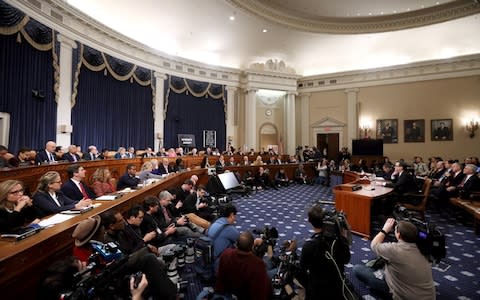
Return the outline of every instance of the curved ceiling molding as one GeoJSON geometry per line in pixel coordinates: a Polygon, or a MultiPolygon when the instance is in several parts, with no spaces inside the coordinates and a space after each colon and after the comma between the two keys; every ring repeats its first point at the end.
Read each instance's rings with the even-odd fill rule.
{"type": "Polygon", "coordinates": [[[459,0],[447,2],[442,4],[402,13],[378,16],[360,17],[337,17],[315,16],[308,16],[290,9],[280,9],[264,1],[256,0],[224,0],[232,5],[249,13],[278,24],[291,28],[302,31],[318,33],[349,34],[371,33],[391,31],[406,29],[438,23],[480,13],[480,2],[475,0],[459,0]]]}

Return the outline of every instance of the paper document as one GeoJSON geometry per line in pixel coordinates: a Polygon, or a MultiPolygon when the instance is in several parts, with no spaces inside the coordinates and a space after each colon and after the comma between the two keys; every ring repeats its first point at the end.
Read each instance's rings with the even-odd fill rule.
{"type": "Polygon", "coordinates": [[[58,213],[60,214],[55,214],[55,215],[47,219],[45,219],[39,222],[38,224],[43,227],[46,227],[54,225],[65,221],[69,219],[74,217],[74,215],[68,215],[62,214],[58,213]]]}

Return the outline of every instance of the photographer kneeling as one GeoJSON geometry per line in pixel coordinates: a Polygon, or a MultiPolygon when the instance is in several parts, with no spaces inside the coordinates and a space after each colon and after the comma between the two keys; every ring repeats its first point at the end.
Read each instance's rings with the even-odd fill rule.
{"type": "Polygon", "coordinates": [[[344,266],[350,259],[349,242],[342,234],[342,230],[336,228],[325,230],[324,223],[325,212],[319,205],[315,205],[308,211],[308,221],[313,225],[314,235],[306,241],[303,247],[300,260],[300,269],[296,277],[305,289],[305,300],[326,299],[345,299],[347,293],[350,293],[345,285],[344,266]]]}
{"type": "Polygon", "coordinates": [[[367,284],[372,291],[387,299],[435,299],[435,288],[432,276],[431,266],[426,257],[421,253],[416,244],[418,235],[417,227],[413,224],[407,221],[399,221],[396,227],[394,218],[389,218],[385,223],[382,230],[375,236],[371,243],[372,250],[379,256],[383,258],[387,261],[383,270],[382,269],[376,270],[365,265],[355,265],[353,269],[353,274],[360,280],[367,284]],[[383,243],[385,238],[395,227],[395,235],[398,242],[394,243],[391,242],[383,243]]]}

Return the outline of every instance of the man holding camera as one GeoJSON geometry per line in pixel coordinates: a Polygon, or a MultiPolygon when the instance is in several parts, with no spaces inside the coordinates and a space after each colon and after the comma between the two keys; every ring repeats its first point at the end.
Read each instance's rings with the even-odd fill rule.
{"type": "Polygon", "coordinates": [[[306,241],[303,247],[300,259],[300,269],[296,277],[305,289],[305,300],[324,299],[344,299],[346,294],[349,292],[345,285],[344,266],[350,259],[350,254],[348,240],[341,234],[332,235],[328,232],[324,230],[324,222],[325,212],[319,205],[315,205],[308,211],[308,221],[313,225],[314,234],[310,239],[306,241]]]}
{"type": "Polygon", "coordinates": [[[353,274],[360,280],[366,283],[370,288],[374,292],[387,299],[435,299],[435,288],[432,276],[431,266],[426,257],[421,253],[416,244],[418,233],[416,226],[410,222],[406,221],[399,221],[395,227],[395,219],[389,218],[385,223],[382,230],[375,236],[371,243],[372,250],[379,256],[383,258],[387,261],[384,268],[376,271],[372,268],[364,265],[356,265],[353,269],[353,274]],[[388,242],[383,243],[386,236],[394,230],[397,243],[388,242]]]}

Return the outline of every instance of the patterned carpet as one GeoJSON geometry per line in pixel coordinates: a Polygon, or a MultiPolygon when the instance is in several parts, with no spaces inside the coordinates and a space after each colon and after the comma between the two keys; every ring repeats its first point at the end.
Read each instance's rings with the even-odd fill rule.
{"type": "MultiPolygon", "coordinates": [[[[322,201],[333,201],[333,196],[330,188],[320,186],[298,185],[293,185],[289,187],[272,190],[260,191],[247,198],[238,197],[233,201],[238,210],[236,227],[241,231],[250,230],[257,228],[262,229],[265,225],[274,226],[279,230],[279,242],[289,239],[296,239],[298,243],[300,252],[304,240],[312,234],[311,226],[307,221],[307,210],[320,200],[325,208],[332,208],[332,204],[326,204],[322,201]]],[[[459,222],[458,214],[453,211],[441,214],[429,211],[426,216],[430,223],[436,224],[446,237],[447,255],[438,265],[433,267],[433,275],[436,286],[437,299],[480,299],[480,236],[476,235],[471,224],[466,225],[459,222]]],[[[354,264],[364,263],[374,258],[374,254],[370,249],[370,241],[366,240],[354,235],[351,248],[352,258],[346,269],[347,275],[357,292],[364,299],[378,299],[369,294],[368,289],[349,274],[354,264]]],[[[191,282],[185,294],[185,299],[195,299],[195,295],[202,289],[202,285],[195,281],[195,277],[189,266],[182,272],[184,279],[191,282]]]]}

